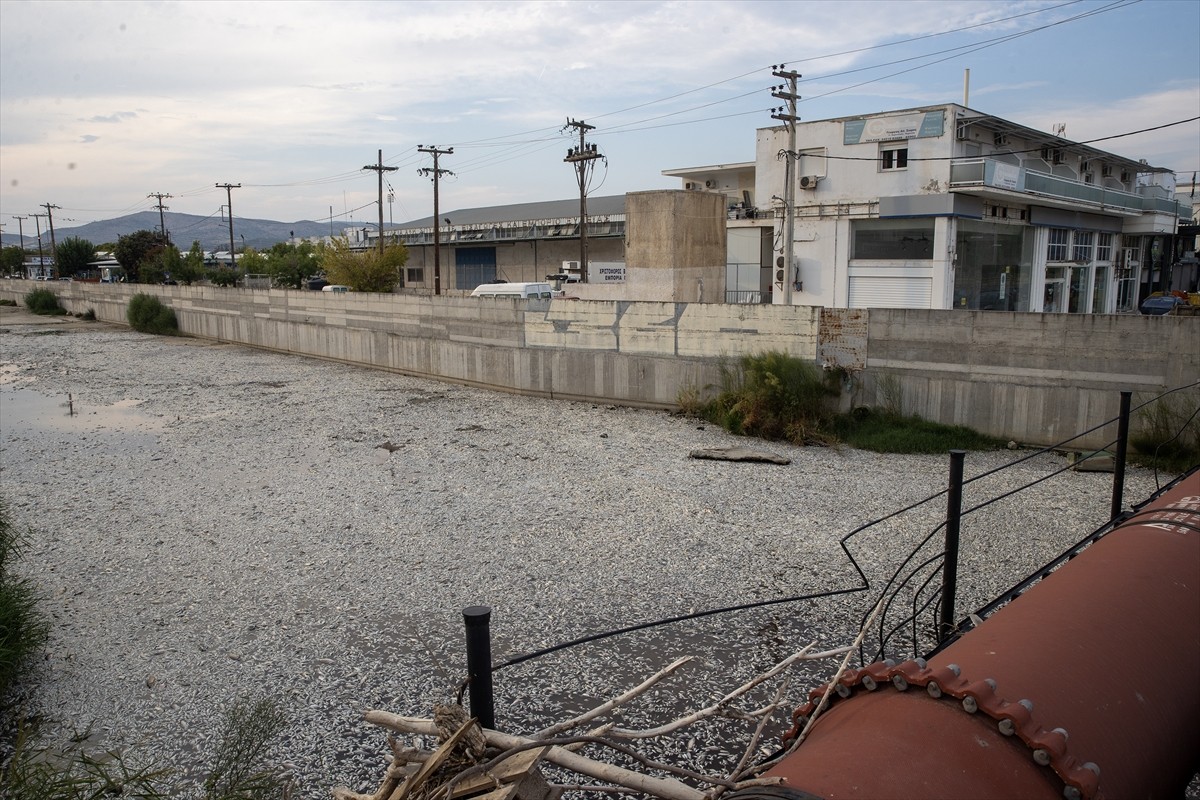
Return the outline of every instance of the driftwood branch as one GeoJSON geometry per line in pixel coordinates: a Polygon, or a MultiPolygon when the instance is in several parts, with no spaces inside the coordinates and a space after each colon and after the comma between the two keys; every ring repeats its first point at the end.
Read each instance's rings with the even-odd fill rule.
{"type": "Polygon", "coordinates": [[[755,721],[763,714],[773,713],[777,706],[771,704],[755,712],[731,712],[728,707],[735,700],[744,695],[755,687],[774,677],[798,661],[820,659],[842,654],[848,648],[842,648],[813,654],[809,652],[815,643],[806,647],[775,665],[771,670],[756,676],[746,683],[726,695],[714,704],[658,727],[639,731],[620,728],[610,729],[609,734],[616,737],[631,739],[641,739],[657,737],[670,733],[706,718],[719,715],[736,717],[755,721]]]}
{"type": "MultiPolygon", "coordinates": [[[[448,726],[445,707],[435,706],[434,719],[407,717],[380,710],[366,711],[365,721],[392,731],[413,736],[438,736],[442,743],[434,753],[400,746],[390,734],[387,740],[393,759],[376,794],[361,795],[342,788],[334,790],[335,800],[451,800],[481,796],[536,800],[557,796],[568,786],[548,784],[537,768],[542,759],[599,783],[579,786],[582,791],[615,795],[637,793],[667,800],[717,800],[727,791],[753,786],[776,785],[778,780],[755,777],[761,768],[748,768],[769,721],[784,704],[786,680],[778,686],[769,704],[751,710],[735,707],[735,703],[766,682],[777,678],[796,662],[842,655],[854,647],[812,653],[813,643],[728,693],[709,706],[652,729],[632,730],[616,727],[611,721],[600,724],[583,734],[562,735],[586,725],[640,697],[693,659],[681,657],[629,690],[581,714],[525,737],[479,729],[473,719],[468,724],[448,726]],[[735,767],[725,776],[704,774],[676,765],[660,763],[643,756],[630,741],[663,736],[714,716],[754,722],[754,733],[735,767]],[[578,752],[588,746],[599,746],[630,759],[652,775],[598,760],[578,752]],[[448,754],[457,747],[465,747],[469,758],[454,760],[448,754]],[[478,741],[472,746],[460,742],[469,729],[478,741]],[[694,785],[709,786],[706,792],[694,785]]],[[[466,718],[460,707],[453,707],[460,717],[466,718]]]]}
{"type": "Polygon", "coordinates": [[[548,738],[582,725],[632,700],[641,695],[686,664],[694,660],[692,656],[685,656],[675,661],[635,687],[597,707],[579,716],[556,724],[537,733],[533,734],[532,738],[548,738]]]}
{"type": "MultiPolygon", "coordinates": [[[[703,800],[705,794],[675,779],[653,777],[612,765],[600,763],[574,753],[561,746],[551,746],[546,755],[547,760],[580,774],[610,783],[615,783],[668,800],[703,800]]],[[[419,735],[437,735],[432,720],[398,716],[384,711],[372,710],[365,713],[365,719],[373,724],[403,733],[419,735]]],[[[484,737],[489,745],[503,749],[526,744],[534,745],[538,743],[522,737],[484,729],[484,737]]]]}

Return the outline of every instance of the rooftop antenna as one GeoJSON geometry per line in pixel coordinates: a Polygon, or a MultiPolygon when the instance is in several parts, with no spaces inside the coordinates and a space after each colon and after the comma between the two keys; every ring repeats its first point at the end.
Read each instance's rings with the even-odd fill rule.
{"type": "Polygon", "coordinates": [[[1066,123],[1055,123],[1053,126],[1053,131],[1054,135],[1060,137],[1060,138],[1064,136],[1066,128],[1066,123]]]}

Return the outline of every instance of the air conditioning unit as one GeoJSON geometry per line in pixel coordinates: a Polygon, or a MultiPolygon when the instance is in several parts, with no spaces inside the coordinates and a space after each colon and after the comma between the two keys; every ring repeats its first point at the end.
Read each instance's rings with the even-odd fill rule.
{"type": "Polygon", "coordinates": [[[712,189],[717,187],[717,181],[713,179],[705,180],[705,188],[712,189]]]}
{"type": "Polygon", "coordinates": [[[576,273],[580,272],[580,262],[576,260],[564,260],[562,263],[562,272],[567,273],[576,273]]]}
{"type": "Polygon", "coordinates": [[[1101,177],[1111,177],[1113,169],[1111,165],[1102,165],[1101,170],[1101,177]]]}
{"type": "Polygon", "coordinates": [[[685,190],[696,190],[701,188],[700,183],[690,181],[685,183],[685,190]]]}
{"type": "Polygon", "coordinates": [[[799,186],[803,189],[816,189],[819,180],[819,176],[811,175],[806,176],[801,176],[799,179],[799,186]]]}

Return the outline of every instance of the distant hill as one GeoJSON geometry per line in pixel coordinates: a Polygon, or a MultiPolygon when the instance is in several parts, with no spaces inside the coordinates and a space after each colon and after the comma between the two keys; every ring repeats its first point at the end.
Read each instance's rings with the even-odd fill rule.
{"type": "MultiPolygon", "coordinates": [[[[293,237],[329,236],[330,224],[310,221],[282,222],[234,217],[235,246],[239,251],[244,246],[261,250],[293,237]]],[[[219,216],[209,217],[167,212],[164,217],[168,233],[173,243],[183,251],[187,251],[195,240],[200,241],[202,248],[209,251],[227,251],[229,247],[229,233],[228,220],[219,216]]],[[[116,242],[119,237],[141,230],[158,230],[160,223],[159,213],[153,211],[144,211],[113,219],[72,227],[55,226],[55,238],[60,241],[69,237],[80,237],[97,245],[116,242]]],[[[4,246],[19,244],[19,236],[15,233],[4,232],[2,239],[4,246]]],[[[25,242],[27,247],[36,249],[37,239],[26,229],[25,242]]],[[[49,231],[42,231],[42,244],[47,251],[50,247],[49,231]]],[[[335,225],[335,234],[341,235],[343,225],[335,225]]]]}

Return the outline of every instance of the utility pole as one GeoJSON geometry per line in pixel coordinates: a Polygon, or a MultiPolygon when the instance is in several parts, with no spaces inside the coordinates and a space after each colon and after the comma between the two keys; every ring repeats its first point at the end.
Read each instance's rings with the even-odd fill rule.
{"type": "MultiPolygon", "coordinates": [[[[399,168],[394,166],[388,167],[383,165],[381,148],[378,152],[378,159],[376,165],[365,165],[362,169],[376,171],[378,176],[378,208],[379,230],[379,252],[382,259],[384,252],[383,207],[383,172],[395,171],[399,168]]],[[[400,287],[404,289],[404,267],[400,268],[400,287]]]]}
{"type": "Polygon", "coordinates": [[[54,274],[59,275],[57,259],[55,235],[53,226],[52,209],[60,209],[57,205],[46,203],[41,206],[47,209],[47,216],[51,238],[51,243],[52,257],[54,264],[54,274]]]}
{"type": "Polygon", "coordinates": [[[224,188],[227,192],[227,206],[229,213],[230,258],[231,260],[231,268],[236,269],[236,265],[234,241],[233,218],[231,200],[231,192],[232,188],[241,188],[241,184],[232,184],[228,183],[222,184],[215,184],[216,188],[224,188]]]}
{"type": "Polygon", "coordinates": [[[418,174],[432,177],[434,189],[434,281],[435,295],[441,295],[440,256],[440,220],[439,197],[439,179],[442,174],[455,174],[448,170],[439,169],[439,156],[453,154],[453,148],[441,150],[434,146],[427,147],[423,145],[418,145],[418,152],[433,154],[433,169],[427,168],[418,169],[418,174]]]}
{"type": "Polygon", "coordinates": [[[575,164],[580,194],[580,221],[579,225],[580,241],[580,281],[586,283],[588,279],[588,248],[586,227],[587,223],[587,210],[586,206],[587,188],[593,166],[592,161],[601,157],[595,144],[588,144],[585,140],[586,132],[596,128],[583,122],[569,119],[563,130],[574,127],[579,132],[579,146],[570,148],[563,162],[575,164]]]}
{"type": "Polygon", "coordinates": [[[160,229],[164,237],[169,243],[170,239],[165,226],[165,218],[163,212],[168,208],[161,203],[164,198],[171,198],[173,195],[162,193],[152,193],[146,196],[149,198],[156,198],[158,201],[157,207],[160,213],[160,229]]]}
{"type": "Polygon", "coordinates": [[[24,245],[23,227],[22,222],[29,217],[12,215],[12,218],[18,220],[20,242],[20,246],[22,253],[22,257],[24,261],[25,243],[24,245]]]}
{"type": "Polygon", "coordinates": [[[47,215],[31,214],[31,215],[35,220],[37,235],[39,260],[38,273],[40,276],[44,267],[44,257],[42,243],[40,224],[40,218],[41,218],[47,215]]]}
{"type": "Polygon", "coordinates": [[[787,100],[787,111],[782,107],[773,110],[772,118],[786,122],[788,129],[788,145],[785,174],[785,212],[782,266],[783,275],[782,286],[783,305],[791,305],[793,282],[797,291],[801,291],[803,285],[794,262],[794,245],[796,165],[798,158],[796,150],[796,123],[799,118],[796,114],[796,103],[800,96],[796,92],[799,74],[785,69],[786,65],[773,66],[773,76],[787,80],[787,85],[773,86],[772,97],[787,100]]]}

